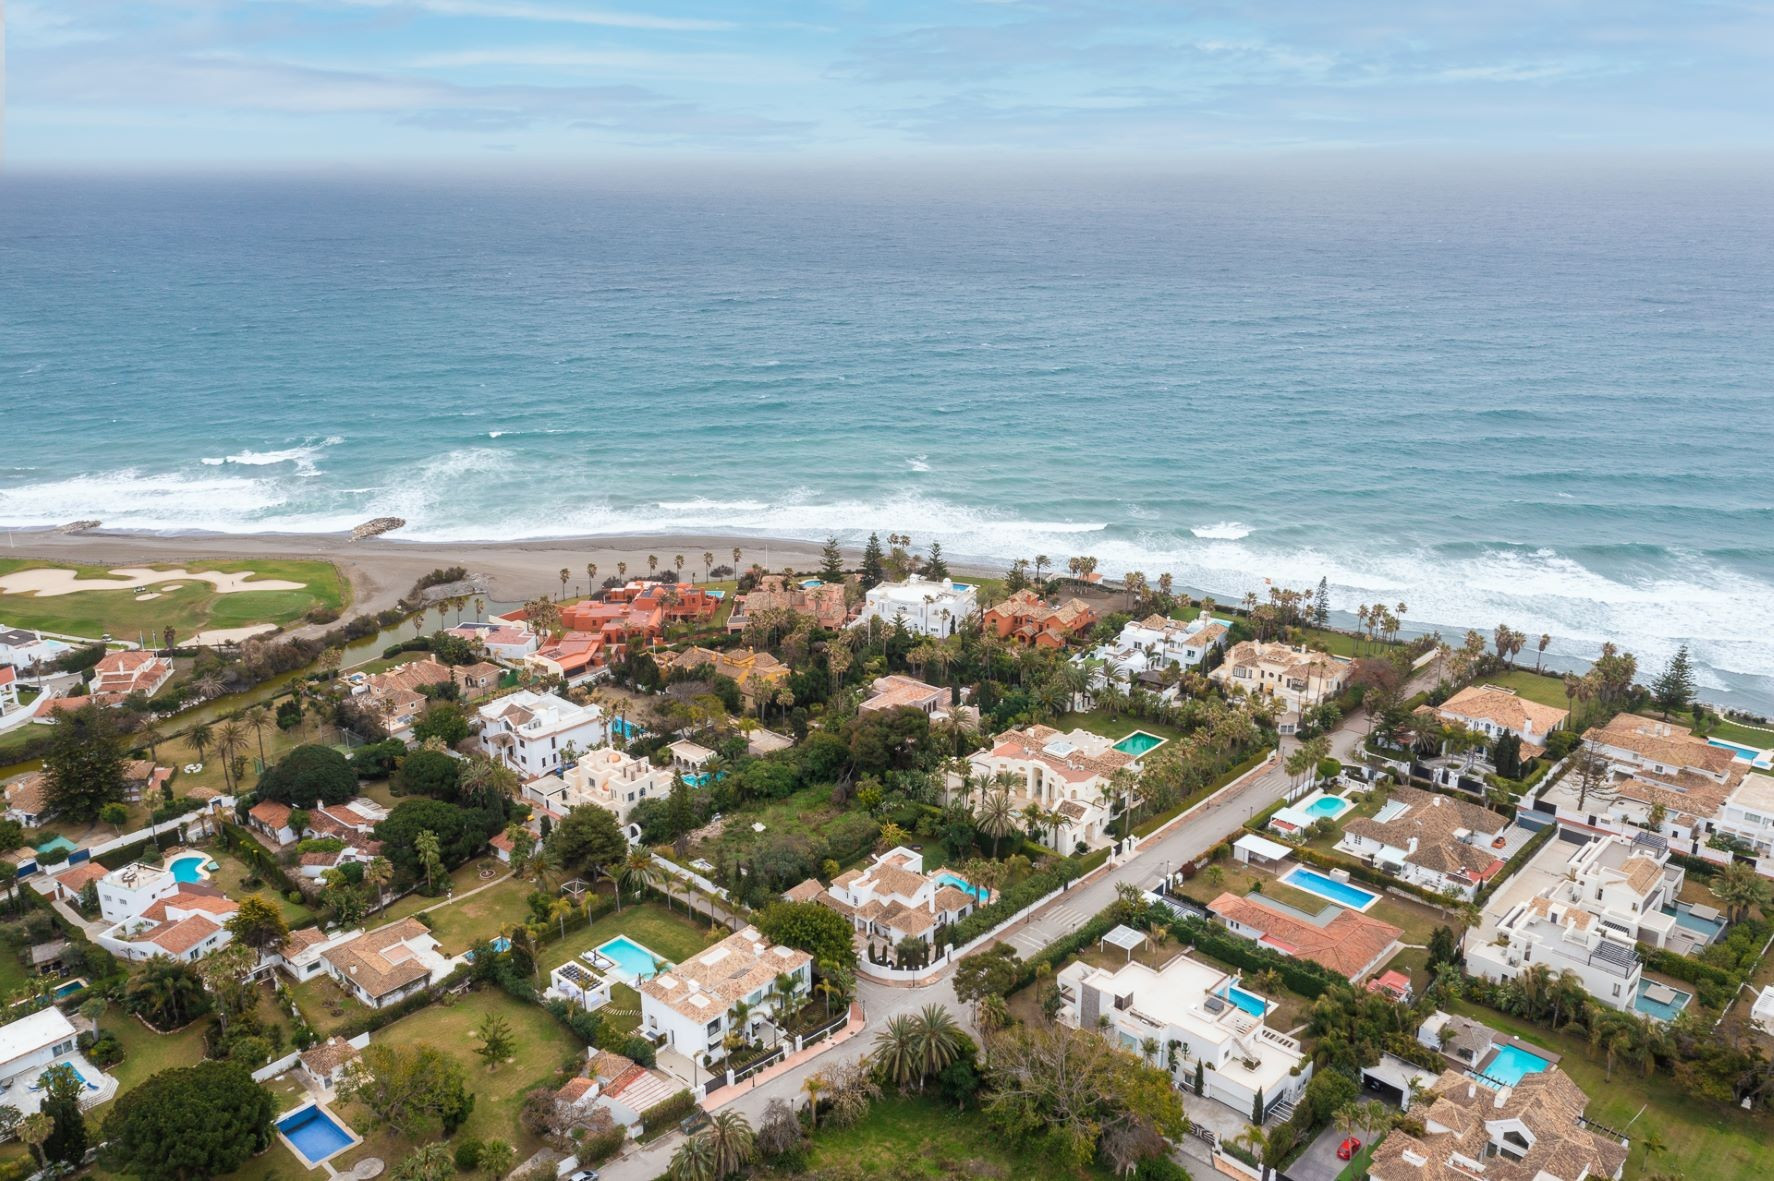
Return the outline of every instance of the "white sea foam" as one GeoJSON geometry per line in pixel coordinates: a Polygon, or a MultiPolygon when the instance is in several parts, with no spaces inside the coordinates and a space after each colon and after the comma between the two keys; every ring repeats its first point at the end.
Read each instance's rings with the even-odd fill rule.
{"type": "Polygon", "coordinates": [[[1223,521],[1209,525],[1191,527],[1190,531],[1195,537],[1210,540],[1239,540],[1248,536],[1253,531],[1250,527],[1235,521],[1223,521]]]}
{"type": "Polygon", "coordinates": [[[251,467],[259,467],[292,464],[300,471],[311,474],[317,470],[317,460],[325,448],[338,445],[344,441],[342,436],[332,435],[318,441],[309,440],[298,446],[266,451],[246,450],[220,457],[203,457],[201,461],[206,466],[237,465],[251,467]]]}
{"type": "Polygon", "coordinates": [[[908,467],[914,472],[928,472],[932,470],[926,455],[919,455],[908,457],[905,461],[908,467]]]}
{"type": "Polygon", "coordinates": [[[507,434],[508,432],[504,430],[494,430],[487,432],[488,439],[497,439],[507,434]]]}

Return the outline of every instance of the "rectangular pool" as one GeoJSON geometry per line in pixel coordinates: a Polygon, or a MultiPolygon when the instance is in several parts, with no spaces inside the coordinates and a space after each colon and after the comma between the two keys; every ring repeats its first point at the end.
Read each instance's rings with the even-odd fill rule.
{"type": "Polygon", "coordinates": [[[1234,985],[1225,985],[1216,994],[1244,1012],[1259,1017],[1264,1016],[1267,1010],[1267,1002],[1261,997],[1234,985]]]}
{"type": "Polygon", "coordinates": [[[964,879],[949,871],[944,871],[936,877],[939,885],[947,885],[970,895],[983,905],[989,900],[989,891],[986,887],[975,886],[964,879]]]}
{"type": "Polygon", "coordinates": [[[1479,1069],[1485,1080],[1492,1080],[1505,1086],[1514,1087],[1525,1075],[1543,1072],[1549,1068],[1551,1062],[1543,1057],[1514,1045],[1504,1045],[1479,1069]]]}
{"type": "Polygon", "coordinates": [[[1692,999],[1692,995],[1688,992],[1641,978],[1633,1006],[1634,1010],[1662,1022],[1671,1021],[1685,1009],[1692,999]]]}
{"type": "Polygon", "coordinates": [[[1305,892],[1310,893],[1357,911],[1366,911],[1380,898],[1377,893],[1349,884],[1302,866],[1297,866],[1279,880],[1284,884],[1305,892]]]}
{"type": "Polygon", "coordinates": [[[670,963],[626,936],[618,936],[595,948],[594,953],[615,965],[616,970],[626,976],[630,984],[650,978],[662,969],[657,966],[662,963],[669,967],[670,963]]]}
{"type": "Polygon", "coordinates": [[[279,1121],[277,1125],[279,1132],[286,1137],[297,1152],[311,1167],[355,1143],[353,1135],[329,1114],[318,1106],[310,1105],[279,1121]]]}
{"type": "Polygon", "coordinates": [[[1113,749],[1137,758],[1165,743],[1166,739],[1137,729],[1114,744],[1113,749]]]}

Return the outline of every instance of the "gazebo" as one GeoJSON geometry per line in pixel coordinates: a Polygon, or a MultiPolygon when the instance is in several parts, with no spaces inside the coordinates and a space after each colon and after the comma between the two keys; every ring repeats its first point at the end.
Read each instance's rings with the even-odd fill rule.
{"type": "Polygon", "coordinates": [[[1103,936],[1099,943],[1099,949],[1105,945],[1111,945],[1126,952],[1126,960],[1130,961],[1133,952],[1148,944],[1149,940],[1145,933],[1125,925],[1117,925],[1103,936]]]}
{"type": "Polygon", "coordinates": [[[581,878],[573,878],[564,882],[561,887],[561,893],[570,898],[576,903],[580,902],[589,889],[589,884],[581,878]]]}

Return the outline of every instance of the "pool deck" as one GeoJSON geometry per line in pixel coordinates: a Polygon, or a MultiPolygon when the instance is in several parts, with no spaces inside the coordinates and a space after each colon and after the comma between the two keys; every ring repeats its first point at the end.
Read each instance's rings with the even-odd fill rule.
{"type": "Polygon", "coordinates": [[[1362,885],[1337,881],[1329,872],[1307,865],[1297,863],[1289,867],[1278,867],[1277,880],[1280,884],[1325,900],[1335,906],[1361,913],[1365,913],[1376,905],[1382,896],[1381,891],[1362,885]],[[1318,875],[1346,886],[1350,889],[1368,895],[1367,901],[1361,905],[1352,904],[1324,891],[1313,884],[1292,879],[1294,875],[1301,872],[1318,875]]]}
{"type": "Polygon", "coordinates": [[[319,1097],[310,1090],[310,1098],[283,1112],[274,1117],[273,1124],[277,1137],[295,1159],[310,1171],[322,1170],[330,1176],[338,1176],[337,1171],[326,1162],[363,1144],[363,1138],[319,1097]],[[281,1125],[283,1121],[311,1107],[317,1108],[350,1138],[350,1142],[333,1151],[320,1161],[310,1161],[282,1130],[281,1125]]]}

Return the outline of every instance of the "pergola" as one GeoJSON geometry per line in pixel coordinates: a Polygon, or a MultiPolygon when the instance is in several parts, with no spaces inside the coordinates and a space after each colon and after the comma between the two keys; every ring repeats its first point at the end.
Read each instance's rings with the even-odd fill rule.
{"type": "Polygon", "coordinates": [[[1131,960],[1132,952],[1148,944],[1148,938],[1145,933],[1125,925],[1117,925],[1102,937],[1099,943],[1099,948],[1105,945],[1112,945],[1125,952],[1127,960],[1131,960]]]}
{"type": "Polygon", "coordinates": [[[589,888],[589,884],[581,878],[572,878],[562,884],[561,889],[562,894],[571,898],[576,902],[580,901],[589,888]]]}

